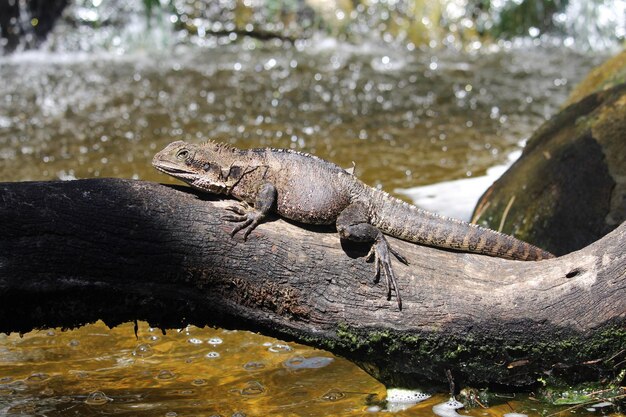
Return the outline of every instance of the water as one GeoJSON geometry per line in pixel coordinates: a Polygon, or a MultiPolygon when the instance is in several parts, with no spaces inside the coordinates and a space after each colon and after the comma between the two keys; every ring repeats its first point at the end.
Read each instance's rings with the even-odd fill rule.
{"type": "MultiPolygon", "coordinates": [[[[125,416],[265,416],[270,415],[293,416],[352,416],[375,415],[382,412],[386,391],[384,387],[349,362],[325,352],[293,343],[280,342],[267,337],[247,332],[195,327],[169,331],[165,334],[140,322],[136,339],[133,324],[126,324],[110,329],[100,322],[72,330],[51,329],[31,332],[21,337],[0,335],[0,416],[28,415],[53,417],[62,416],[108,415],[125,416]],[[217,344],[211,343],[215,338],[222,341],[217,344]]],[[[490,408],[458,409],[459,404],[449,402],[446,394],[426,395],[392,392],[393,398],[389,406],[396,416],[464,415],[478,417],[500,417],[507,413],[530,416],[543,415],[564,409],[527,400],[532,393],[496,399],[490,408]]],[[[583,408],[571,414],[590,417],[594,413],[583,408]]],[[[613,405],[595,405],[610,414],[613,405]]]]}
{"type": "Polygon", "coordinates": [[[279,43],[261,43],[251,40],[218,48],[179,47],[172,54],[139,52],[131,55],[32,52],[1,58],[0,78],[8,81],[0,96],[0,178],[7,181],[115,176],[164,181],[165,177],[151,169],[149,162],[154,152],[173,140],[201,141],[211,138],[245,146],[288,147],[313,153],[347,167],[355,160],[357,173],[365,182],[391,190],[483,174],[491,166],[506,160],[508,154],[563,102],[570,88],[598,59],[564,49],[527,45],[471,54],[445,51],[414,52],[371,45],[356,46],[322,38],[293,47],[279,43]]]}
{"type": "Polygon", "coordinates": [[[138,338],[134,337],[132,323],[111,329],[99,323],[67,332],[56,329],[29,333],[22,338],[0,336],[0,415],[17,415],[26,411],[30,414],[52,416],[79,415],[167,415],[190,416],[232,415],[237,412],[253,415],[267,415],[257,410],[279,411],[287,415],[341,415],[352,412],[356,404],[365,404],[367,398],[384,398],[384,388],[347,361],[333,357],[328,353],[293,344],[281,344],[270,338],[245,332],[191,328],[168,331],[165,335],[143,323],[139,325],[138,338]],[[293,367],[294,361],[307,361],[314,366],[293,367]],[[216,337],[223,341],[218,344],[211,343],[216,337]]]}
{"type": "MultiPolygon", "coordinates": [[[[99,177],[119,177],[158,181],[172,181],[149,166],[153,154],[172,140],[202,141],[211,138],[243,146],[286,147],[314,153],[348,168],[355,161],[357,175],[370,184],[406,197],[398,189],[478,177],[504,162],[545,118],[555,113],[571,89],[604,55],[577,52],[558,43],[518,40],[473,50],[408,48],[405,43],[348,42],[320,35],[296,42],[242,38],[191,43],[174,42],[166,36],[151,42],[134,31],[135,39],[110,37],[109,48],[59,47],[60,38],[52,38],[48,48],[0,57],[0,181],[48,180],[99,177]]],[[[249,333],[191,327],[163,335],[141,322],[137,340],[130,323],[110,330],[100,323],[65,332],[56,329],[0,337],[0,415],[143,415],[148,416],[219,415],[358,415],[380,412],[386,389],[357,367],[326,352],[249,333]]],[[[500,401],[488,410],[472,409],[469,416],[500,415],[511,412],[539,415],[546,407],[527,400],[528,394],[500,401]]],[[[435,406],[448,400],[442,393],[395,415],[431,416],[435,406]]],[[[448,188],[428,190],[429,194],[458,194],[448,188]]],[[[74,42],[89,42],[89,36],[79,33],[74,42]]],[[[468,205],[458,215],[467,217],[468,205]]]]}

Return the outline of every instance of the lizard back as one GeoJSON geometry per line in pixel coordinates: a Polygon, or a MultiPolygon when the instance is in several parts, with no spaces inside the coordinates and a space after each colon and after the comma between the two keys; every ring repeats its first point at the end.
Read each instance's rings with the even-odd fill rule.
{"type": "Polygon", "coordinates": [[[241,181],[229,192],[232,196],[250,203],[254,203],[254,194],[259,185],[265,182],[271,182],[277,189],[276,212],[282,216],[300,222],[311,224],[334,224],[338,216],[351,203],[351,195],[345,184],[344,177],[353,177],[345,170],[333,163],[309,154],[291,150],[268,148],[240,150],[237,164],[244,165],[241,161],[252,161],[259,166],[255,173],[242,177],[241,181]]]}

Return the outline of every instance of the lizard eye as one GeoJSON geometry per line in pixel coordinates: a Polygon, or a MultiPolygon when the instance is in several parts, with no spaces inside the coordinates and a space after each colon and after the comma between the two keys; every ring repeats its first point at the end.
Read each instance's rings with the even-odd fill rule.
{"type": "Polygon", "coordinates": [[[190,152],[186,149],[182,149],[177,152],[176,157],[179,160],[184,160],[188,157],[189,153],[190,152]]]}

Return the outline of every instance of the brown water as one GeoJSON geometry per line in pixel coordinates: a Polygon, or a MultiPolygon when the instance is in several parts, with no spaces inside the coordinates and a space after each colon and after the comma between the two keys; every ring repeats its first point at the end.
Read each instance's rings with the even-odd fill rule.
{"type": "MultiPolygon", "coordinates": [[[[126,55],[34,52],[0,58],[0,181],[46,180],[112,176],[169,182],[149,166],[153,154],[172,140],[224,140],[240,146],[288,147],[314,153],[347,167],[355,160],[358,175],[368,183],[392,190],[477,175],[502,161],[547,117],[555,112],[571,88],[601,57],[579,55],[566,49],[526,44],[474,53],[415,51],[373,44],[357,46],[319,38],[295,46],[246,40],[218,48],[181,47],[168,53],[144,51],[126,55]]],[[[130,324],[111,329],[96,323],[73,331],[43,330],[23,335],[0,335],[0,415],[22,415],[261,416],[367,415],[377,412],[372,407],[385,397],[385,389],[357,367],[326,352],[246,332],[193,328],[169,331],[164,335],[141,322],[137,339],[130,324]]],[[[499,416],[512,411],[538,415],[556,411],[528,399],[528,394],[502,400],[500,405],[461,413],[474,416],[499,416]]],[[[396,415],[433,416],[432,406],[446,400],[443,393],[396,415]]],[[[575,415],[594,414],[578,410],[575,415]]]]}
{"type": "Polygon", "coordinates": [[[229,416],[239,412],[249,415],[266,415],[271,412],[286,415],[353,415],[362,408],[369,396],[384,397],[384,388],[349,362],[332,356],[328,353],[246,332],[190,328],[169,331],[164,335],[142,323],[135,339],[132,323],[111,329],[100,323],[65,332],[56,329],[30,333],[21,338],[0,336],[2,359],[0,363],[0,415],[24,413],[51,416],[80,415],[229,416]]]}
{"type": "MultiPolygon", "coordinates": [[[[385,388],[351,363],[326,352],[248,332],[194,327],[168,331],[165,335],[141,322],[136,339],[132,323],[110,329],[99,322],[70,332],[53,329],[31,332],[21,337],[17,335],[0,336],[0,415],[75,416],[105,415],[126,416],[302,416],[358,416],[378,414],[376,407],[385,397],[385,388]]],[[[534,416],[557,412],[565,407],[549,407],[528,399],[530,394],[507,395],[495,401],[499,404],[486,409],[476,408],[460,413],[470,416],[501,416],[507,413],[516,412],[534,416]]],[[[446,394],[439,394],[406,410],[393,414],[399,416],[433,416],[433,407],[448,400],[446,394]]],[[[583,408],[582,412],[568,412],[562,415],[592,415],[583,408]]]]}

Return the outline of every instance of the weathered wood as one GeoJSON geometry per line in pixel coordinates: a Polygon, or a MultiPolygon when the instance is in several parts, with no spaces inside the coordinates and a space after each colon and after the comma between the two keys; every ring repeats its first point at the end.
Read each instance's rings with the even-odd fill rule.
{"type": "Polygon", "coordinates": [[[405,304],[399,312],[395,300],[387,301],[385,284],[372,282],[374,267],[364,259],[369,247],[340,242],[333,229],[305,228],[275,218],[259,226],[246,241],[228,236],[232,225],[219,220],[228,202],[197,194],[187,188],[116,179],[97,179],[63,182],[0,183],[0,332],[20,331],[53,326],[72,327],[101,318],[110,325],[132,320],[147,320],[153,325],[169,328],[191,323],[253,330],[327,349],[354,361],[386,384],[414,386],[427,381],[445,381],[447,368],[463,383],[533,384],[538,377],[557,376],[570,382],[616,376],[623,365],[626,346],[626,225],[580,251],[550,261],[520,262],[434,249],[391,239],[390,243],[408,258],[410,265],[394,264],[405,304]]]}

